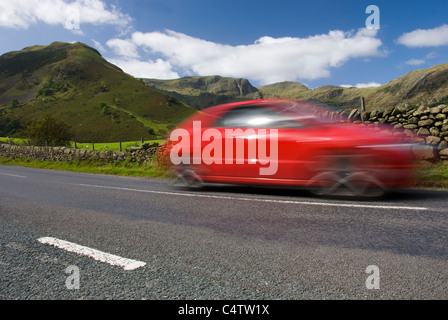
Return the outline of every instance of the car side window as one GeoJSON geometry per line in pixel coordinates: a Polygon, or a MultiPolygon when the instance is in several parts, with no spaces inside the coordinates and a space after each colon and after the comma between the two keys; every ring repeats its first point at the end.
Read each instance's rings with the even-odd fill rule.
{"type": "Polygon", "coordinates": [[[301,123],[283,114],[278,113],[273,110],[264,107],[254,106],[246,106],[242,107],[237,107],[231,110],[224,115],[216,122],[215,126],[218,127],[241,128],[300,128],[304,127],[301,123]]]}

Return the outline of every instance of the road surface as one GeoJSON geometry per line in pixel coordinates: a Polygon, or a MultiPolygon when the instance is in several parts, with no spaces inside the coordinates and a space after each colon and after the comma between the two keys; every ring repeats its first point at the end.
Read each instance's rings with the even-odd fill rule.
{"type": "Polygon", "coordinates": [[[135,299],[166,300],[189,299],[283,300],[360,299],[448,299],[448,192],[441,191],[404,190],[379,200],[365,201],[317,198],[299,190],[231,187],[208,187],[200,191],[190,191],[172,186],[172,181],[85,174],[8,166],[0,166],[0,299],[135,299]]]}

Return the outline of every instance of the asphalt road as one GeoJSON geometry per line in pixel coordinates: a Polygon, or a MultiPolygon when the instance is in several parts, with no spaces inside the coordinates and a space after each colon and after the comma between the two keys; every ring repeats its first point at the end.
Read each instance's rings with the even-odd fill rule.
{"type": "Polygon", "coordinates": [[[244,299],[316,300],[327,299],[448,299],[448,192],[438,191],[404,190],[379,200],[361,201],[342,199],[319,199],[299,190],[229,187],[210,187],[200,191],[190,191],[174,187],[170,181],[72,173],[7,166],[0,166],[0,299],[65,299],[128,299],[172,300],[177,299],[244,299]],[[132,270],[106,260],[99,262],[97,253],[143,263],[132,270]],[[49,237],[83,247],[82,252],[70,252],[65,246],[58,247],[41,241],[49,237]]]}

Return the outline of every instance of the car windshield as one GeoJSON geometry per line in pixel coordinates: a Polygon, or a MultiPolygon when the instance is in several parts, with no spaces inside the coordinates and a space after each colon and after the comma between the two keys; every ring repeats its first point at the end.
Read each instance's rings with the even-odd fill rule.
{"type": "Polygon", "coordinates": [[[256,105],[246,105],[234,108],[221,117],[215,124],[218,127],[243,127],[266,128],[272,128],[276,127],[281,128],[294,128],[303,127],[303,124],[286,113],[282,113],[274,108],[272,108],[256,105]]]}
{"type": "Polygon", "coordinates": [[[336,115],[338,114],[336,110],[328,108],[324,106],[309,102],[305,101],[278,101],[273,103],[268,106],[283,114],[287,114],[291,119],[301,120],[301,119],[305,120],[309,122],[326,123],[334,123],[337,119],[336,115]]]}

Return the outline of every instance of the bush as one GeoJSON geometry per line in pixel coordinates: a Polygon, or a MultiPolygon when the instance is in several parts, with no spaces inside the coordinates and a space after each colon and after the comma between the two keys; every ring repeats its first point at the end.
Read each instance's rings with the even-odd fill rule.
{"type": "Polygon", "coordinates": [[[68,90],[69,85],[65,84],[60,81],[56,81],[50,80],[46,82],[42,85],[42,87],[37,91],[38,95],[41,95],[45,97],[52,96],[56,93],[59,92],[67,92],[68,90]]]}
{"type": "Polygon", "coordinates": [[[50,114],[44,118],[36,120],[27,127],[22,134],[24,137],[28,138],[36,145],[64,146],[69,146],[73,136],[70,131],[70,126],[66,123],[53,118],[50,114]]]}

